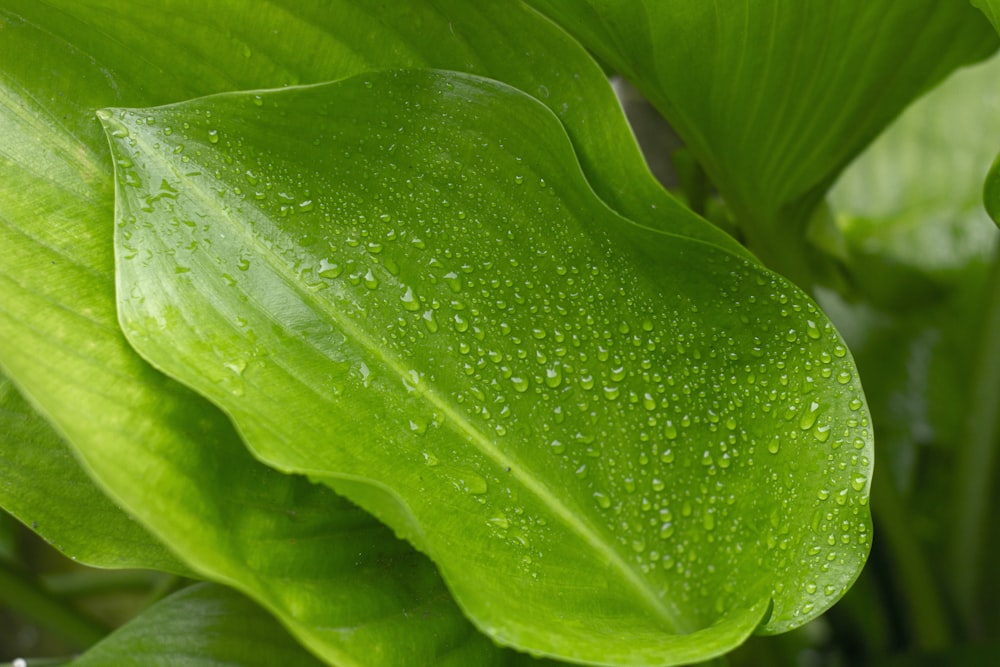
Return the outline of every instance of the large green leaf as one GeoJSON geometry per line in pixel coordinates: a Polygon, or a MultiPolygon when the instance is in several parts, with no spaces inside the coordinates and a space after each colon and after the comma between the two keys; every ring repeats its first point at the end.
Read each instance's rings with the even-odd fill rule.
{"type": "Polygon", "coordinates": [[[755,251],[770,264],[801,280],[809,278],[810,270],[800,244],[811,212],[840,170],[908,104],[958,66],[983,57],[996,48],[997,38],[985,20],[964,0],[834,0],[826,2],[759,0],[718,4],[701,0],[530,0],[572,32],[599,55],[643,90],[683,137],[734,210],[755,251]]]}
{"type": "Polygon", "coordinates": [[[297,644],[273,618],[246,598],[233,591],[215,584],[199,584],[183,590],[156,604],[69,663],[73,667],[170,667],[178,665],[189,667],[318,667],[323,664],[297,644]]]}
{"type": "Polygon", "coordinates": [[[202,575],[230,582],[262,600],[318,651],[340,660],[346,650],[361,664],[433,664],[516,660],[493,650],[487,639],[471,634],[425,561],[403,554],[379,560],[389,575],[362,561],[360,572],[350,567],[358,533],[374,560],[401,547],[330,494],[271,472],[249,460],[230,425],[200,399],[147,367],[121,337],[114,309],[111,166],[94,109],[111,104],[156,104],[221,90],[333,79],[367,69],[406,64],[473,69],[511,80],[545,97],[576,139],[596,185],[607,199],[636,217],[656,225],[661,210],[673,210],[678,228],[726,243],[726,238],[677,206],[649,177],[603,76],[583,50],[553,25],[517,4],[491,3],[479,9],[465,2],[409,3],[375,13],[363,2],[259,2],[251,13],[244,2],[171,1],[141,7],[116,0],[46,2],[6,0],[0,4],[0,267],[0,365],[55,425],[109,494],[202,575]],[[355,591],[369,581],[371,592],[348,601],[336,590],[355,591]],[[383,613],[386,619],[355,631],[344,630],[371,617],[383,613]]]}
{"type": "Polygon", "coordinates": [[[67,445],[44,419],[33,410],[5,377],[0,377],[0,505],[65,554],[80,562],[99,567],[130,568],[148,568],[188,574],[189,570],[138,524],[104,495],[81,469],[67,445]]]}
{"type": "Polygon", "coordinates": [[[259,456],[277,467],[321,479],[366,507],[433,557],[465,611],[500,640],[532,651],[603,664],[664,664],[703,658],[727,650],[752,630],[773,598],[767,632],[793,628],[827,609],[856,577],[869,548],[870,428],[852,363],[832,326],[805,295],[753,263],[709,244],[644,228],[614,214],[590,191],[558,122],[539,102],[502,84],[459,74],[407,71],[368,75],[325,86],[225,95],[154,109],[101,112],[117,159],[117,245],[120,315],[130,341],[153,363],[222,404],[259,456]]]}

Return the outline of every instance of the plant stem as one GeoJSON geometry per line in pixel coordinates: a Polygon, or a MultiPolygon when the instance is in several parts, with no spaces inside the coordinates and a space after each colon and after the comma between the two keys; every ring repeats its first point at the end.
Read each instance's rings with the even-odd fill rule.
{"type": "Polygon", "coordinates": [[[7,564],[0,562],[0,604],[8,607],[20,616],[40,626],[48,629],[69,643],[80,648],[86,648],[100,640],[107,634],[107,629],[62,600],[39,587],[36,582],[13,570],[7,564]]]}
{"type": "Polygon", "coordinates": [[[884,473],[878,473],[873,476],[872,497],[872,509],[876,520],[879,537],[885,540],[890,554],[899,589],[905,597],[905,606],[911,636],[916,647],[926,651],[940,650],[950,645],[952,640],[946,601],[940,593],[922,547],[910,531],[908,514],[890,477],[884,473]]]}
{"type": "Polygon", "coordinates": [[[951,541],[950,568],[954,576],[955,596],[958,609],[971,635],[977,635],[977,593],[979,589],[985,536],[985,518],[992,499],[992,479],[996,461],[997,431],[997,410],[1000,405],[1000,246],[997,247],[991,268],[984,301],[983,318],[979,331],[977,354],[973,361],[972,389],[964,436],[959,450],[953,487],[955,504],[953,513],[954,529],[951,541]]]}

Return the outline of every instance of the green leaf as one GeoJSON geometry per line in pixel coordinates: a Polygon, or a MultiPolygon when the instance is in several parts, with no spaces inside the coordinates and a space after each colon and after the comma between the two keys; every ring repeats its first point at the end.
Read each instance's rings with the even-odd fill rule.
{"type": "Polygon", "coordinates": [[[869,548],[870,429],[852,361],[836,333],[808,297],[757,265],[709,244],[637,226],[604,206],[584,181],[567,138],[551,113],[534,99],[496,82],[458,74],[407,71],[366,75],[330,85],[219,96],[153,109],[101,112],[116,157],[119,308],[126,334],[145,358],[223,405],[259,457],[278,467],[324,481],[378,515],[435,560],[464,610],[499,641],[540,653],[603,664],[671,664],[710,657],[731,648],[756,626],[770,600],[775,606],[765,631],[780,631],[810,620],[833,603],[857,575],[869,548]]]}
{"type": "Polygon", "coordinates": [[[323,664],[297,644],[275,620],[247,598],[231,590],[215,584],[199,584],[183,590],[159,602],[88,650],[70,663],[74,667],[170,667],[181,664],[187,667],[319,667],[323,664]]]}
{"type": "Polygon", "coordinates": [[[907,303],[918,306],[931,293],[961,282],[969,270],[980,270],[989,260],[998,232],[982,207],[982,184],[1000,143],[1000,102],[995,93],[995,83],[1000,75],[1000,56],[956,74],[912,106],[846,170],[830,194],[830,202],[849,245],[852,272],[867,295],[878,303],[907,303]]]}
{"type": "Polygon", "coordinates": [[[370,69],[407,64],[472,69],[512,80],[545,96],[573,135],[602,194],[632,215],[657,225],[661,210],[671,210],[678,228],[731,244],[704,222],[685,212],[648,175],[604,76],[581,48],[552,24],[519,5],[472,6],[467,3],[405,3],[390,13],[371,13],[366,2],[259,2],[249,15],[243,2],[166,1],[140,10],[116,0],[3,1],[0,5],[0,229],[0,365],[65,438],[105,491],[203,576],[231,583],[267,605],[316,650],[331,659],[371,664],[507,664],[521,658],[497,650],[464,621],[429,564],[330,493],[253,463],[227,421],[193,394],[155,372],[134,353],[120,333],[115,312],[112,246],[112,166],[94,109],[112,104],[151,105],[224,90],[327,80],[370,69]],[[355,568],[359,538],[366,555],[355,568]]]}
{"type": "Polygon", "coordinates": [[[973,6],[978,7],[986,16],[997,30],[1000,31],[1000,3],[996,0],[970,0],[973,6]]]}
{"type": "Polygon", "coordinates": [[[737,215],[752,247],[765,261],[799,280],[810,275],[801,243],[810,214],[843,167],[909,103],[957,67],[986,56],[997,47],[997,37],[986,22],[965,0],[838,0],[820,3],[761,0],[721,5],[700,0],[588,0],[528,0],[556,20],[649,96],[691,148],[737,215]]]}
{"type": "Polygon", "coordinates": [[[988,213],[994,221],[1000,224],[1000,155],[994,161],[989,171],[985,182],[983,195],[984,205],[988,213]]]}
{"type": "Polygon", "coordinates": [[[182,564],[144,529],[103,494],[81,468],[65,443],[46,421],[32,409],[7,379],[0,376],[0,456],[0,505],[65,554],[82,563],[105,568],[150,568],[188,575],[191,571],[182,564]]]}

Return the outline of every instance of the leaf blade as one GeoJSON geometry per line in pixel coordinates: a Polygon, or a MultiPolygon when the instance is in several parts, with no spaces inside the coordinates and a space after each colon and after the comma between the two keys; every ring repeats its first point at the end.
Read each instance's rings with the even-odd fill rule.
{"type": "Polygon", "coordinates": [[[191,571],[121,509],[109,500],[79,466],[69,448],[47,422],[27,404],[7,378],[0,376],[0,429],[4,434],[0,455],[0,506],[39,534],[61,552],[84,564],[96,567],[157,569],[191,577],[191,571]],[[67,521],[67,514],[72,514],[72,521],[67,521]]]}
{"type": "Polygon", "coordinates": [[[756,253],[770,265],[808,286],[813,277],[804,259],[803,238],[810,215],[842,168],[911,101],[959,66],[985,57],[997,48],[996,36],[967,2],[892,3],[842,0],[819,7],[802,3],[753,2],[734,7],[684,0],[639,3],[595,1],[581,4],[559,0],[530,0],[530,4],[560,23],[642,90],[669,120],[705,168],[735,214],[756,253]],[[913,40],[899,40],[899,34],[916,35],[913,40]]]}
{"type": "MultiPolygon", "coordinates": [[[[148,359],[223,405],[259,456],[280,468],[319,478],[366,506],[435,559],[463,607],[498,639],[533,651],[583,661],[641,664],[692,659],[680,649],[697,629],[703,658],[725,651],[757,625],[771,596],[777,599],[772,632],[819,614],[856,575],[867,551],[870,432],[848,353],[816,307],[759,267],[714,246],[636,226],[607,209],[590,191],[554,118],[534,100],[498,83],[456,74],[407,71],[370,75],[323,86],[213,97],[157,109],[103,112],[119,160],[121,314],[129,339],[148,359]],[[744,468],[725,442],[708,452],[719,423],[753,430],[753,442],[734,449],[754,460],[782,438],[803,455],[838,459],[797,487],[780,491],[795,500],[776,509],[746,494],[770,458],[744,468]],[[792,424],[756,413],[772,411],[751,393],[699,384],[733,369],[702,344],[714,334],[748,356],[791,355],[792,393],[780,393],[792,424]],[[802,603],[799,591],[779,593],[760,575],[765,552],[781,542],[815,567],[789,575],[791,556],[777,560],[785,574],[829,595],[822,604],[802,603]],[[678,515],[655,534],[615,466],[654,489],[651,506],[678,515]],[[709,468],[729,480],[741,509],[729,510],[699,486],[709,468]],[[830,550],[805,544],[811,520],[844,543],[827,563],[830,550]],[[834,536],[839,500],[823,513],[827,483],[842,487],[845,533],[834,536]],[[816,400],[802,403],[814,364],[828,369],[816,400]],[[741,537],[717,554],[712,533],[717,522],[741,537]],[[608,514],[614,507],[643,524],[616,534],[608,514]],[[791,538],[776,534],[785,511],[804,522],[791,538]],[[738,314],[730,289],[743,298],[770,304],[738,314]],[[639,416],[660,425],[649,445],[643,445],[639,416]],[[158,184],[175,195],[143,212],[158,184]],[[532,621],[542,608],[551,619],[542,631],[532,621]],[[681,565],[676,548],[696,550],[690,563],[681,565]],[[776,335],[767,317],[794,327],[776,335]],[[679,384],[652,379],[654,365],[679,384]],[[738,332],[759,325],[761,339],[738,332]],[[187,163],[171,158],[182,143],[187,163]],[[629,455],[615,459],[615,442],[629,455]],[[678,488],[659,494],[672,478],[678,488]],[[456,514],[443,520],[442,505],[456,514]]],[[[751,383],[774,372],[763,365],[738,378],[751,383]]]]}

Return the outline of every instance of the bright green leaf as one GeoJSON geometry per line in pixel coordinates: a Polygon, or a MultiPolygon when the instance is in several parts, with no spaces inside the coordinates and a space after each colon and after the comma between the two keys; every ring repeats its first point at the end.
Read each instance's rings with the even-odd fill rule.
{"type": "Polygon", "coordinates": [[[982,58],[996,48],[998,37],[966,0],[838,0],[819,2],[759,0],[725,3],[696,0],[528,0],[563,25],[649,96],[693,150],[736,213],[753,249],[770,264],[799,279],[810,274],[800,243],[811,212],[842,168],[909,103],[958,66],[982,58]]]}
{"type": "Polygon", "coordinates": [[[297,644],[275,620],[254,603],[236,592],[214,584],[199,584],[183,590],[159,602],[91,648],[69,664],[75,667],[170,667],[182,664],[187,667],[318,667],[323,664],[297,644]]]}
{"type": "Polygon", "coordinates": [[[248,458],[230,425],[200,399],[150,369],[127,345],[116,323],[112,253],[112,166],[94,109],[111,104],[156,104],[223,90],[333,79],[369,69],[406,64],[473,69],[515,81],[548,99],[576,139],[596,185],[606,197],[634,216],[656,225],[661,210],[672,210],[679,228],[727,243],[726,238],[681,209],[647,174],[605,79],[582,49],[550,23],[518,5],[474,6],[464,2],[399,4],[391,14],[369,13],[368,3],[261,2],[248,14],[245,2],[168,1],[141,7],[112,0],[46,2],[6,0],[0,4],[0,227],[0,365],[53,422],[108,493],[202,575],[229,582],[264,602],[317,650],[333,657],[348,652],[367,664],[507,663],[521,658],[496,650],[463,621],[428,563],[401,549],[387,533],[328,493],[269,471],[248,458]],[[356,571],[355,536],[373,531],[366,557],[378,560],[389,574],[364,561],[356,571]],[[386,616],[382,622],[318,635],[316,628],[352,628],[374,614],[386,616]],[[347,604],[343,595],[366,586],[372,591],[347,604]]]}
{"type": "Polygon", "coordinates": [[[361,503],[434,558],[463,608],[497,639],[529,650],[603,664],[663,664],[702,659],[729,649],[755,627],[772,597],[775,609],[765,629],[778,632],[809,620],[831,605],[855,578],[869,550],[870,428],[852,362],[834,329],[806,296],[757,265],[711,245],[637,226],[607,209],[586,185],[566,137],[550,112],[531,98],[498,83],[463,75],[412,71],[368,75],[324,86],[219,96],[155,109],[101,112],[118,163],[116,230],[121,316],[127,335],[143,356],[224,406],[259,457],[282,469],[309,474],[361,503]]]}
{"type": "Polygon", "coordinates": [[[0,505],[65,554],[83,563],[99,567],[118,568],[149,568],[189,575],[189,569],[180,563],[138,524],[105,496],[82,470],[68,447],[47,422],[31,408],[7,379],[0,377],[0,505]]]}

